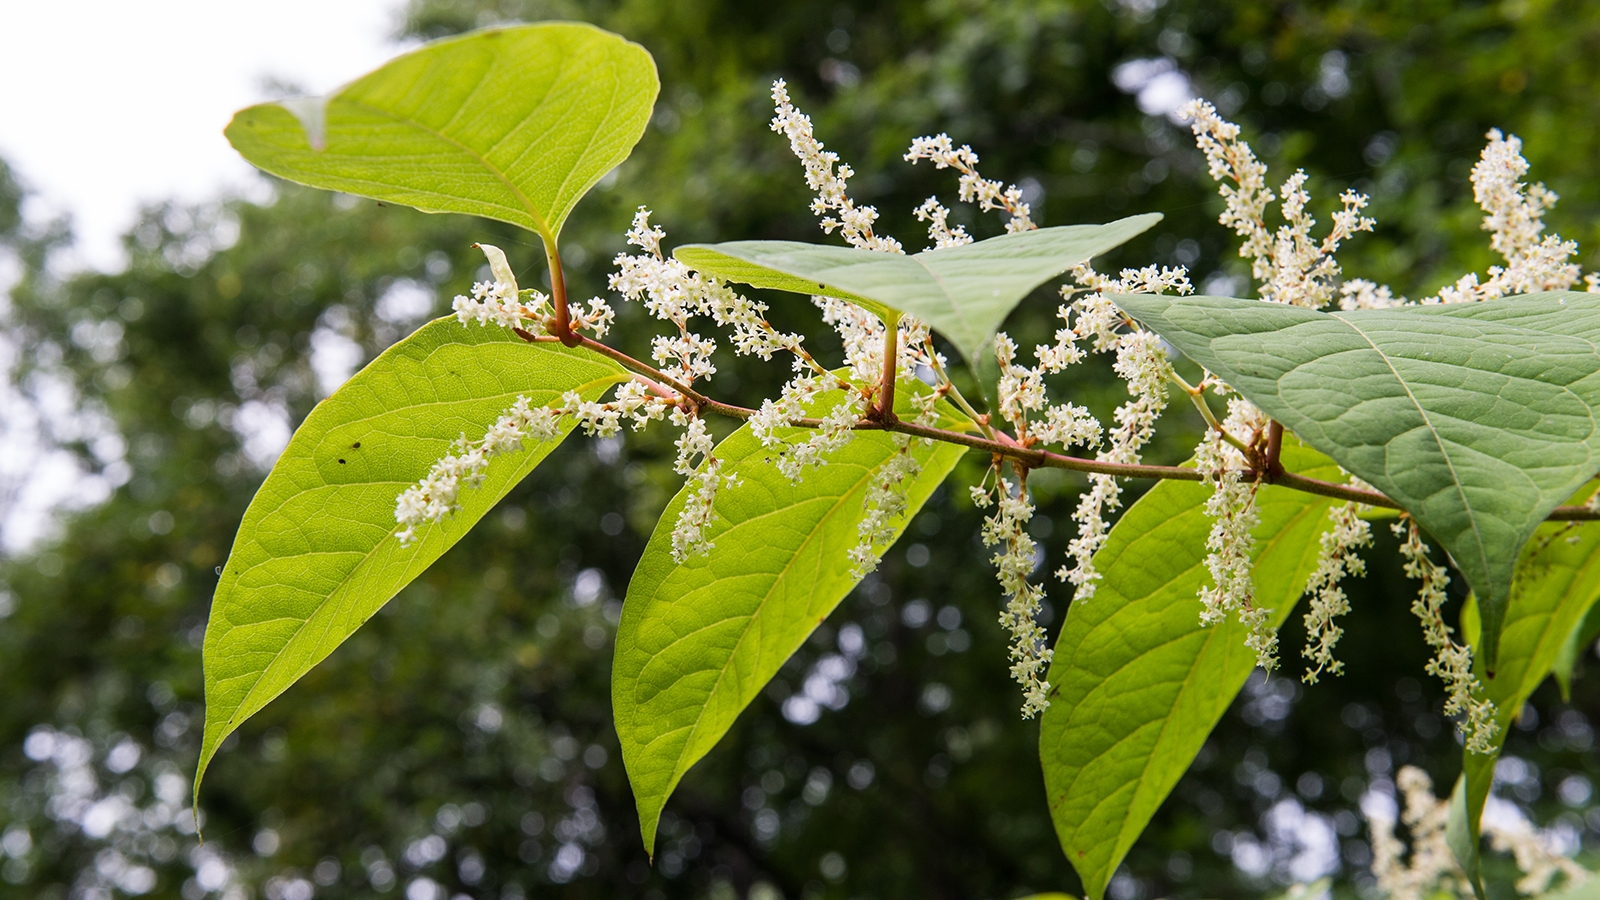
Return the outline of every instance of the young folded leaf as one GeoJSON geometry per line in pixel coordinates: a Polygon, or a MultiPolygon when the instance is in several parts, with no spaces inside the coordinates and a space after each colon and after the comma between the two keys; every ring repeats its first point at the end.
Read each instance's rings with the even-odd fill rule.
{"type": "MultiPolygon", "coordinates": [[[[214,596],[203,649],[206,708],[203,743],[195,787],[225,737],[334,650],[388,600],[448,549],[558,444],[558,439],[500,454],[488,464],[482,485],[461,493],[459,510],[406,546],[397,539],[396,500],[403,490],[423,477],[464,431],[481,431],[520,396],[542,406],[573,390],[588,401],[631,376],[604,356],[551,344],[528,345],[503,328],[464,327],[454,317],[435,320],[389,349],[314,408],[289,443],[246,511],[214,596]]],[[[559,427],[563,436],[574,427],[570,419],[559,427]]]]}
{"type": "Polygon", "coordinates": [[[1552,292],[1480,302],[1326,313],[1281,304],[1216,297],[1175,298],[1123,294],[1112,298],[1122,309],[1202,365],[1309,444],[1396,501],[1448,551],[1480,599],[1484,628],[1479,654],[1489,673],[1496,672],[1497,648],[1518,554],[1549,513],[1600,469],[1600,294],[1552,292]]]}
{"type": "MultiPolygon", "coordinates": [[[[1095,560],[1104,577],[1093,600],[1070,607],[1047,679],[1055,688],[1041,724],[1040,755],[1052,817],[1063,848],[1081,877],[1089,898],[1099,899],[1126,854],[1193,759],[1255,667],[1256,654],[1244,645],[1248,629],[1234,619],[1203,627],[1198,589],[1207,581],[1205,541],[1212,522],[1203,509],[1211,490],[1193,482],[1163,481],[1126,511],[1095,560]]],[[[1267,486],[1259,495],[1258,551],[1255,558],[1256,602],[1272,609],[1275,627],[1288,619],[1317,563],[1331,499],[1267,486]]],[[[1289,440],[1280,458],[1289,470],[1319,478],[1337,478],[1338,468],[1322,455],[1289,440]]]]}
{"type": "Polygon", "coordinates": [[[906,255],[787,241],[745,241],[678,247],[673,256],[695,269],[731,282],[804,294],[821,294],[857,303],[890,322],[899,313],[911,313],[950,340],[969,363],[977,360],[1005,318],[1028,293],[1045,281],[1122,244],[1153,226],[1162,216],[1152,212],[1101,225],[1080,225],[1031,230],[966,245],[906,255]]]}
{"type": "Polygon", "coordinates": [[[272,174],[304,184],[412,206],[423,211],[469,213],[522,226],[553,242],[572,207],[602,176],[628,156],[648,122],[660,86],[652,57],[641,46],[587,24],[554,22],[485,30],[431,43],[390,62],[323,99],[261,104],[239,111],[224,132],[230,142],[249,162],[272,174]]]}
{"type": "MultiPolygon", "coordinates": [[[[815,434],[810,429],[787,428],[783,444],[766,447],[746,424],[714,450],[723,470],[738,480],[717,492],[710,535],[717,547],[708,554],[676,561],[671,550],[674,524],[692,492],[687,487],[667,506],[630,583],[617,634],[612,679],[613,710],[625,766],[636,797],[645,847],[651,852],[662,808],[686,771],[709,751],[790,656],[859,581],[848,554],[858,544],[865,499],[877,474],[901,453],[901,438],[883,431],[862,431],[796,484],[772,463],[781,452],[815,434]]],[[[911,443],[920,471],[905,489],[905,512],[888,523],[890,545],[964,453],[957,445],[911,443]]],[[[909,419],[914,413],[911,397],[928,392],[921,383],[899,383],[896,410],[909,419]]],[[[814,413],[824,413],[838,403],[842,393],[832,390],[818,399],[814,413]]]]}

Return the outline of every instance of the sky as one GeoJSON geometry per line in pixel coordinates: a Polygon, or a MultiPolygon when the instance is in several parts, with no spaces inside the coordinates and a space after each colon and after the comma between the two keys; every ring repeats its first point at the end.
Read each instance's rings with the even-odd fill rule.
{"type": "MultiPolygon", "coordinates": [[[[403,0],[137,0],[0,0],[0,155],[35,195],[23,212],[34,222],[69,212],[77,241],[72,252],[52,262],[70,269],[119,270],[126,262],[119,237],[135,222],[140,205],[167,199],[203,201],[231,192],[260,196],[265,183],[227,144],[221,131],[238,108],[280,96],[268,79],[325,94],[406,49],[392,42],[403,0]]],[[[0,554],[22,551],[52,531],[55,511],[94,505],[127,477],[123,442],[103,416],[80,410],[68,386],[45,379],[27,400],[6,377],[19,348],[0,331],[0,492],[0,554]],[[44,433],[63,439],[84,438],[105,466],[103,475],[90,476],[71,454],[52,447],[44,433]]],[[[287,438],[287,422],[271,421],[272,456],[287,438]]],[[[0,619],[12,605],[0,590],[0,619]]],[[[7,275],[0,264],[0,290],[7,275]]]]}
{"type": "Polygon", "coordinates": [[[252,169],[227,145],[221,131],[238,108],[277,97],[268,86],[268,78],[323,94],[372,69],[404,49],[392,42],[403,0],[57,0],[0,0],[0,154],[39,196],[27,210],[31,218],[69,211],[78,237],[76,256],[69,265],[115,270],[125,263],[118,238],[132,225],[141,204],[172,198],[193,201],[215,198],[222,190],[260,191],[252,169]]]}

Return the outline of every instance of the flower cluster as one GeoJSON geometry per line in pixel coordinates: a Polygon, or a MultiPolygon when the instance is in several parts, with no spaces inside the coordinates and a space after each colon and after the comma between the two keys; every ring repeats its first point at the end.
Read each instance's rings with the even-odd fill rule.
{"type": "Polygon", "coordinates": [[[913,453],[913,437],[896,436],[897,453],[878,470],[869,487],[863,503],[865,515],[858,524],[858,542],[848,554],[854,576],[860,578],[875,570],[880,556],[877,545],[889,543],[895,536],[895,526],[905,515],[907,508],[907,489],[921,472],[921,466],[913,453]]]}
{"type": "Polygon", "coordinates": [[[688,319],[695,315],[710,317],[716,325],[732,329],[735,351],[767,359],[780,350],[803,353],[801,336],[777,331],[763,318],[767,306],[739,295],[721,281],[694,271],[678,260],[664,257],[659,245],[666,232],[649,223],[650,211],[642,206],[636,212],[626,241],[644,252],[635,255],[619,254],[614,261],[618,271],[609,278],[610,286],[626,298],[643,304],[653,316],[671,323],[679,329],[676,336],[658,336],[652,340],[652,356],[660,365],[672,364],[666,371],[687,385],[716,373],[711,358],[717,343],[689,330],[688,319]]]}
{"type": "MultiPolygon", "coordinates": [[[[1173,375],[1163,344],[1154,333],[1139,329],[1115,338],[1117,360],[1113,368],[1125,381],[1133,398],[1118,407],[1114,414],[1116,426],[1111,432],[1110,446],[1096,455],[1100,461],[1124,464],[1139,463],[1142,449],[1154,435],[1155,423],[1167,405],[1167,382],[1173,375]]],[[[1068,552],[1072,567],[1062,566],[1056,573],[1058,579],[1072,583],[1076,588],[1074,600],[1093,598],[1100,575],[1093,565],[1093,556],[1104,544],[1110,532],[1104,517],[1121,506],[1121,487],[1113,475],[1095,474],[1090,476],[1090,490],[1081,496],[1073,517],[1078,524],[1078,535],[1069,543],[1068,552]]]]}
{"type": "MultiPolygon", "coordinates": [[[[1476,200],[1485,213],[1482,227],[1491,233],[1491,248],[1502,255],[1508,266],[1491,266],[1488,279],[1480,283],[1477,273],[1469,273],[1433,297],[1425,298],[1422,303],[1474,302],[1516,293],[1569,289],[1579,280],[1579,266],[1568,261],[1578,248],[1575,241],[1562,241],[1557,234],[1539,238],[1545,228],[1542,217],[1560,198],[1541,183],[1526,186],[1520,181],[1530,167],[1522,156],[1520,140],[1493,129],[1486,134],[1489,141],[1471,175],[1476,200]]],[[[1597,286],[1591,275],[1589,285],[1592,291],[1597,286]]]]}
{"type": "Polygon", "coordinates": [[[972,243],[973,239],[966,231],[964,227],[958,225],[953,228],[947,223],[951,211],[944,206],[935,197],[930,197],[914,211],[915,218],[928,223],[929,236],[933,243],[932,249],[943,249],[972,243]]]}
{"type": "Polygon", "coordinates": [[[1025,473],[1019,478],[1015,490],[996,468],[996,484],[992,492],[979,488],[973,488],[973,499],[982,507],[998,501],[996,512],[985,520],[982,535],[985,545],[1000,547],[992,559],[997,568],[997,577],[1007,597],[1007,605],[999,617],[1000,624],[1011,633],[1011,674],[1024,690],[1023,719],[1031,718],[1048,708],[1050,684],[1044,678],[1053,654],[1047,643],[1047,635],[1038,622],[1044,590],[1027,579],[1038,563],[1036,544],[1026,530],[1035,510],[1027,494],[1025,473]]]}
{"type": "Polygon", "coordinates": [[[1333,675],[1342,673],[1343,663],[1333,657],[1333,651],[1344,631],[1336,622],[1336,618],[1350,611],[1348,599],[1339,584],[1346,575],[1364,576],[1366,572],[1365,561],[1356,555],[1356,549],[1372,545],[1370,524],[1360,517],[1358,504],[1346,503],[1329,509],[1329,517],[1332,527],[1320,537],[1321,547],[1317,567],[1308,580],[1304,593],[1311,595],[1310,608],[1303,619],[1308,633],[1303,655],[1313,663],[1302,678],[1308,684],[1315,684],[1323,672],[1333,675]]]}
{"type": "Polygon", "coordinates": [[[442,520],[460,508],[459,497],[462,487],[475,488],[483,483],[489,460],[500,454],[523,449],[524,441],[541,442],[554,439],[561,434],[558,424],[560,413],[547,407],[532,407],[527,397],[519,396],[513,405],[491,425],[481,440],[469,441],[464,434],[451,445],[451,452],[436,462],[421,481],[403,491],[397,499],[395,517],[401,528],[395,535],[404,547],[416,540],[418,525],[442,520]]]}
{"type": "MultiPolygon", "coordinates": [[[[903,159],[914,163],[919,160],[929,160],[939,169],[952,168],[960,173],[958,184],[959,197],[964,202],[976,202],[982,210],[1004,210],[1010,217],[1005,225],[1007,233],[1016,233],[1037,228],[1031,218],[1030,205],[1023,200],[1023,192],[1018,186],[1006,186],[1001,182],[982,178],[977,170],[978,156],[969,146],[963,145],[957,149],[948,135],[942,133],[936,136],[915,138],[903,159]]],[[[931,198],[922,207],[927,210],[930,204],[937,206],[937,202],[931,198]]],[[[931,231],[936,241],[938,246],[938,233],[931,231]]],[[[941,215],[937,220],[941,225],[944,219],[941,215]]],[[[919,219],[923,218],[919,209],[919,219]]]]}
{"type": "Polygon", "coordinates": [[[675,523],[672,535],[672,552],[674,559],[681,563],[693,556],[709,553],[715,545],[706,534],[715,520],[714,506],[719,487],[724,485],[733,486],[739,483],[736,474],[722,474],[723,460],[710,456],[692,475],[686,485],[689,494],[675,523]]]}
{"type": "Polygon", "coordinates": [[[1474,694],[1482,694],[1479,682],[1471,670],[1471,649],[1451,640],[1453,629],[1446,625],[1441,612],[1450,578],[1445,568],[1434,563],[1428,557],[1429,548],[1422,540],[1416,523],[1407,516],[1393,525],[1394,534],[1405,538],[1399,550],[1406,559],[1405,571],[1408,577],[1422,582],[1422,587],[1411,608],[1423,624],[1425,639],[1436,655],[1427,664],[1426,671],[1441,678],[1447,686],[1447,700],[1444,708],[1447,715],[1464,714],[1458,726],[1465,738],[1467,748],[1473,752],[1490,753],[1495,751],[1494,737],[1499,731],[1494,703],[1486,699],[1475,699],[1474,694]]]}
{"type": "Polygon", "coordinates": [[[1363,807],[1372,835],[1372,868],[1379,890],[1391,900],[1419,900],[1434,896],[1441,888],[1448,896],[1471,896],[1470,888],[1447,842],[1450,802],[1437,799],[1432,792],[1432,782],[1423,770],[1405,765],[1397,774],[1397,786],[1403,795],[1405,805],[1402,819],[1411,834],[1410,859],[1404,859],[1406,847],[1395,835],[1395,821],[1388,805],[1380,802],[1364,803],[1363,807]]]}
{"type": "MultiPolygon", "coordinates": [[[[523,328],[530,325],[536,332],[548,333],[548,323],[553,312],[549,296],[536,290],[519,290],[514,273],[503,251],[495,246],[481,243],[473,245],[485,252],[495,281],[475,283],[470,296],[456,295],[452,307],[461,324],[497,325],[506,328],[523,328]]],[[[576,330],[589,330],[598,337],[605,337],[614,318],[614,312],[602,298],[590,299],[588,312],[576,307],[571,309],[571,327],[576,330]]]]}
{"type": "Polygon", "coordinates": [[[1240,136],[1239,126],[1220,119],[1211,103],[1196,99],[1179,111],[1189,121],[1199,147],[1207,158],[1209,170],[1227,204],[1218,220],[1244,239],[1238,253],[1251,261],[1261,299],[1319,309],[1333,297],[1333,281],[1341,271],[1333,257],[1342,242],[1356,232],[1371,231],[1376,222],[1359,213],[1369,203],[1366,196],[1350,190],[1341,195],[1342,208],[1333,214],[1331,231],[1319,242],[1310,235],[1316,221],[1307,211],[1306,172],[1298,171],[1284,182],[1277,196],[1266,183],[1266,168],[1240,136]],[[1265,223],[1266,209],[1281,195],[1280,213],[1286,223],[1274,232],[1265,223]]]}
{"type": "Polygon", "coordinates": [[[774,83],[771,94],[775,107],[771,128],[787,137],[794,153],[803,162],[808,186],[817,196],[810,206],[814,213],[825,216],[821,223],[825,232],[831,233],[836,227],[851,246],[888,252],[901,252],[901,245],[891,237],[874,235],[872,227],[879,214],[873,206],[857,206],[846,194],[846,183],[854,173],[849,165],[840,163],[837,153],[824,150],[824,145],[815,138],[810,118],[797,110],[790,100],[785,82],[780,79],[774,83]]]}
{"type": "Polygon", "coordinates": [[[679,563],[693,556],[706,554],[715,546],[706,533],[715,520],[714,506],[719,486],[735,486],[740,482],[734,473],[722,474],[723,461],[713,456],[714,442],[703,419],[686,413],[681,407],[674,407],[670,413],[673,424],[684,427],[684,431],[675,442],[677,450],[674,471],[689,478],[687,485],[690,494],[674,525],[672,536],[672,554],[679,563]],[[695,460],[697,456],[702,459],[698,465],[695,460]]]}
{"type": "Polygon", "coordinates": [[[524,450],[526,445],[554,441],[563,435],[562,417],[572,417],[588,434],[607,438],[619,432],[625,417],[637,431],[650,421],[661,419],[673,405],[636,380],[619,385],[610,402],[587,401],[571,390],[549,406],[534,406],[527,396],[521,396],[488,428],[481,439],[469,440],[463,433],[452,445],[449,453],[433,464],[426,476],[400,494],[396,503],[397,538],[403,547],[417,539],[419,525],[441,521],[460,509],[460,490],[482,486],[490,460],[501,454],[524,450]]]}
{"type": "Polygon", "coordinates": [[[1482,831],[1490,837],[1491,848],[1501,852],[1511,851],[1517,866],[1525,875],[1514,884],[1518,893],[1533,896],[1546,895],[1557,876],[1564,876],[1563,888],[1573,888],[1587,882],[1591,876],[1590,871],[1570,858],[1560,853],[1549,835],[1540,833],[1523,815],[1486,815],[1482,821],[1482,831]]]}
{"type": "MultiPolygon", "coordinates": [[[[1442,895],[1472,897],[1472,889],[1448,845],[1447,836],[1451,801],[1434,796],[1430,777],[1416,766],[1403,766],[1397,774],[1396,784],[1404,798],[1404,811],[1401,817],[1411,834],[1410,859],[1404,859],[1406,847],[1395,835],[1395,821],[1387,803],[1363,802],[1363,810],[1372,833],[1372,869],[1380,892],[1391,900],[1421,900],[1442,895]]],[[[1490,799],[1491,807],[1481,819],[1482,832],[1489,837],[1494,850],[1511,852],[1524,877],[1515,884],[1517,893],[1540,896],[1548,891],[1557,875],[1565,876],[1564,887],[1570,888],[1587,883],[1591,873],[1558,851],[1549,836],[1539,832],[1516,807],[1490,799]]]]}
{"type": "Polygon", "coordinates": [[[1203,508],[1214,521],[1207,539],[1208,554],[1205,562],[1213,584],[1200,590],[1202,624],[1210,624],[1223,620],[1232,611],[1249,633],[1245,644],[1257,653],[1257,664],[1270,671],[1276,667],[1276,630],[1271,620],[1272,610],[1259,608],[1255,602],[1251,563],[1255,547],[1253,532],[1260,520],[1256,505],[1259,482],[1244,479],[1250,464],[1238,449],[1224,440],[1224,434],[1260,433],[1266,426],[1265,416],[1253,406],[1237,398],[1230,401],[1230,415],[1220,429],[1211,429],[1196,451],[1196,463],[1214,492],[1203,508]]]}

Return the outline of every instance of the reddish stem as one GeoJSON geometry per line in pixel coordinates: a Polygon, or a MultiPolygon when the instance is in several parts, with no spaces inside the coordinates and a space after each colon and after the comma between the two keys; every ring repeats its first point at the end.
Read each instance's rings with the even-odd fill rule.
{"type": "Polygon", "coordinates": [[[577,347],[584,340],[572,330],[570,312],[561,260],[554,237],[544,239],[551,282],[551,297],[555,315],[549,327],[550,332],[560,340],[563,345],[570,347],[577,347]]]}
{"type": "Polygon", "coordinates": [[[894,409],[898,354],[897,340],[898,322],[887,322],[883,345],[883,354],[884,358],[880,382],[879,399],[875,413],[875,418],[886,425],[891,425],[897,421],[894,409]]]}
{"type": "MultiPolygon", "coordinates": [[[[1193,467],[1111,463],[1068,456],[1019,445],[1015,439],[997,430],[995,440],[900,420],[878,421],[868,419],[855,424],[854,430],[880,430],[940,441],[994,454],[1030,468],[1055,468],[1090,473],[1199,482],[1205,475],[1193,467]]],[[[654,368],[615,349],[585,337],[577,336],[577,344],[611,359],[638,374],[662,382],[700,410],[747,420],[757,411],[711,399],[654,368]]],[[[1381,493],[1337,484],[1283,471],[1279,462],[1268,483],[1302,492],[1383,508],[1401,509],[1400,504],[1381,493]]],[[[1552,521],[1600,521],[1600,512],[1581,505],[1557,506],[1547,518],[1552,521]]],[[[514,329],[521,338],[532,343],[555,343],[556,337],[536,336],[521,329],[514,329]]],[[[1274,444],[1281,449],[1281,425],[1275,422],[1269,434],[1269,453],[1274,444]]],[[[823,424],[819,418],[789,420],[791,426],[816,428],[823,424]]]]}

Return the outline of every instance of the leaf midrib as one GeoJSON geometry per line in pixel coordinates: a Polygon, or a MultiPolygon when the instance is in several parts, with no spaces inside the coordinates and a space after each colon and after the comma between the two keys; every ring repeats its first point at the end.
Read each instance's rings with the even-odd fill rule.
{"type": "MultiPolygon", "coordinates": [[[[1451,483],[1459,497],[1462,507],[1470,511],[1475,509],[1465,493],[1464,486],[1450,453],[1427,411],[1417,399],[1410,385],[1398,371],[1389,357],[1365,331],[1347,317],[1331,312],[1329,316],[1343,322],[1366,342],[1387,366],[1426,425],[1450,471],[1451,483]]],[[[1469,520],[1483,571],[1491,572],[1492,568],[1488,559],[1485,541],[1479,528],[1477,515],[1468,515],[1469,520]]]]}
{"type": "Polygon", "coordinates": [[[549,242],[554,243],[554,235],[550,234],[547,221],[534,206],[532,202],[510,178],[484,156],[451,137],[409,117],[403,116],[358,100],[341,98],[334,101],[352,105],[432,135],[441,141],[453,146],[477,161],[510,191],[533,221],[537,233],[549,242]]]}
{"type": "MultiPolygon", "coordinates": [[[[246,692],[229,717],[229,727],[235,726],[240,720],[238,710],[248,707],[265,675],[282,660],[289,647],[295,643],[311,624],[348,586],[354,573],[369,559],[385,546],[392,533],[383,538],[360,558],[338,581],[325,599],[321,601],[303,621],[302,625],[286,640],[266,665],[262,667],[246,692]]],[[[600,382],[616,379],[610,378],[593,379],[576,388],[580,393],[600,382]]],[[[228,629],[217,636],[219,643],[240,626],[230,622],[228,629]]],[[[240,575],[259,567],[259,563],[241,571],[240,575]]],[[[575,421],[566,433],[576,427],[575,421]]],[[[236,576],[233,583],[237,584],[239,580],[236,576]]],[[[296,494],[305,493],[298,490],[296,494]]]]}
{"type": "MultiPolygon", "coordinates": [[[[1284,534],[1313,509],[1323,509],[1325,504],[1313,502],[1290,516],[1272,537],[1263,542],[1257,558],[1265,555],[1284,540],[1284,534]]],[[[1097,759],[1103,758],[1111,751],[1133,739],[1143,729],[1137,729],[1120,738],[1086,763],[1078,766],[1078,771],[1066,788],[1069,794],[1084,776],[1085,770],[1097,759]]],[[[1110,844],[1114,851],[1123,843],[1131,824],[1125,820],[1115,837],[1093,842],[1083,848],[1086,852],[1110,844]]],[[[1144,600],[1156,593],[1167,589],[1198,569],[1202,568],[1203,563],[1198,562],[1177,573],[1147,593],[1144,600]]],[[[1123,792],[1119,791],[1108,795],[1090,808],[1089,814],[1084,817],[1084,823],[1110,804],[1123,792]]],[[[1152,749],[1159,746],[1163,738],[1174,725],[1170,714],[1161,721],[1159,730],[1152,745],[1152,749]]],[[[1139,656],[1141,660],[1151,654],[1187,638],[1189,634],[1184,634],[1151,647],[1139,656]]],[[[1144,775],[1150,771],[1150,765],[1141,766],[1139,783],[1134,785],[1133,797],[1126,803],[1126,808],[1130,810],[1134,807],[1139,797],[1139,789],[1143,782],[1144,775]]],[[[1102,684],[1136,664],[1139,660],[1131,660],[1099,680],[1102,684]]],[[[1218,639],[1219,630],[1215,628],[1206,628],[1205,643],[1208,647],[1218,639]]],[[[1174,709],[1183,700],[1188,679],[1177,679],[1180,685],[1177,698],[1173,705],[1174,709]]],[[[1082,832],[1084,825],[1072,829],[1075,836],[1082,832]]],[[[1095,627],[1106,627],[1112,622],[1110,618],[1095,627]]],[[[1098,691],[1092,691],[1084,696],[1085,700],[1098,691]]],[[[1134,839],[1143,831],[1142,826],[1134,835],[1134,839]]],[[[1298,594],[1292,602],[1297,603],[1299,599],[1298,594]]],[[[1203,647],[1201,653],[1206,652],[1203,647]]],[[[1132,840],[1127,842],[1131,846],[1132,840]]]]}
{"type": "MultiPolygon", "coordinates": [[[[823,524],[829,521],[843,506],[843,502],[835,502],[830,510],[824,514],[818,524],[790,556],[788,561],[777,571],[774,585],[779,584],[793,567],[795,561],[823,529],[823,524]]],[[[681,775],[679,769],[694,743],[695,738],[702,725],[710,702],[701,705],[681,750],[674,761],[672,777],[681,775]]],[[[763,595],[755,610],[748,618],[732,651],[727,658],[729,662],[737,657],[740,649],[748,638],[752,626],[773,595],[773,591],[769,588],[763,595]]],[[[878,467],[874,466],[867,469],[863,477],[854,483],[849,490],[839,495],[840,501],[856,492],[878,467]]],[[[715,694],[726,675],[729,664],[725,661],[710,694],[715,694]]],[[[720,534],[725,535],[733,528],[720,534]]]]}
{"type": "MultiPolygon", "coordinates": [[[[1258,559],[1265,557],[1284,541],[1289,530],[1314,511],[1317,516],[1323,515],[1332,502],[1313,500],[1303,506],[1301,510],[1290,516],[1262,546],[1251,560],[1252,567],[1258,559]]],[[[1125,820],[1115,845],[1125,853],[1143,830],[1143,825],[1130,838],[1127,833],[1131,825],[1125,820]]],[[[1163,718],[1161,732],[1157,739],[1158,746],[1168,730],[1173,726],[1173,716],[1163,718]]],[[[1179,691],[1178,702],[1173,705],[1175,709],[1182,701],[1190,686],[1186,678],[1179,691]]],[[[1141,769],[1141,777],[1135,790],[1134,801],[1139,799],[1139,790],[1144,784],[1143,774],[1149,772],[1149,765],[1141,769]]],[[[1303,588],[1289,601],[1290,612],[1304,594],[1303,588]]],[[[1211,627],[1207,640],[1208,647],[1216,638],[1218,630],[1211,627]]],[[[1130,802],[1130,811],[1134,804],[1130,802]]]]}

